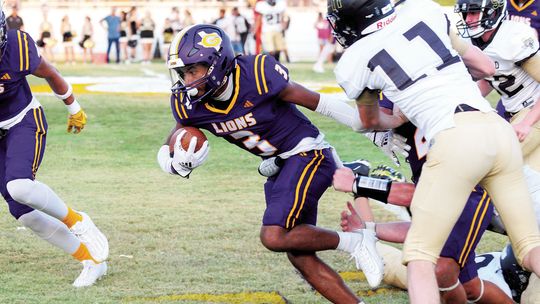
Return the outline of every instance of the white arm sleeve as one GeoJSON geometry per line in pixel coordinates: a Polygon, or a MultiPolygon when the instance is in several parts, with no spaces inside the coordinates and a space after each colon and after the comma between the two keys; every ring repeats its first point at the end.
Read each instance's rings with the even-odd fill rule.
{"type": "Polygon", "coordinates": [[[172,158],[170,157],[169,146],[167,145],[163,145],[159,150],[157,155],[157,159],[160,166],[163,171],[170,174],[174,174],[174,173],[171,168],[172,168],[171,163],[172,165],[172,158]]]}
{"type": "Polygon", "coordinates": [[[359,132],[364,131],[364,127],[362,123],[357,109],[346,103],[347,99],[334,95],[320,94],[320,97],[318,105],[315,111],[323,115],[331,118],[353,129],[354,131],[359,132]]]}

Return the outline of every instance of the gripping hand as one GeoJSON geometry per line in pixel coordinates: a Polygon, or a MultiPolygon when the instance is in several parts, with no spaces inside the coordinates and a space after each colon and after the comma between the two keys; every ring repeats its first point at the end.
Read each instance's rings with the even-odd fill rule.
{"type": "Polygon", "coordinates": [[[401,156],[406,157],[410,154],[408,152],[411,148],[406,142],[406,138],[400,135],[396,134],[392,131],[374,131],[372,132],[365,133],[365,136],[369,138],[374,144],[382,150],[384,154],[388,156],[394,163],[395,165],[399,167],[400,163],[399,159],[396,154],[403,155],[401,156]]]}
{"type": "Polygon", "coordinates": [[[75,114],[69,115],[68,117],[67,128],[67,132],[76,134],[81,132],[87,122],[87,116],[82,108],[80,111],[75,114]]]}
{"type": "Polygon", "coordinates": [[[189,146],[185,151],[181,144],[181,139],[186,131],[184,130],[177,136],[174,147],[174,151],[172,165],[179,175],[186,177],[191,173],[191,171],[204,163],[208,156],[209,150],[208,141],[204,142],[199,150],[195,152],[195,148],[197,144],[197,137],[193,137],[191,138],[189,146]]]}

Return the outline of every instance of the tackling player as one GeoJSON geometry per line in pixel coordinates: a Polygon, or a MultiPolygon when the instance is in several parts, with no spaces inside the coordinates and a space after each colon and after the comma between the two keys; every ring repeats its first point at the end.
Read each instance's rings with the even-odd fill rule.
{"type": "MultiPolygon", "coordinates": [[[[289,80],[288,70],[271,56],[261,55],[235,57],[228,36],[220,29],[212,25],[199,24],[186,28],[175,37],[171,45],[168,64],[173,80],[171,107],[177,124],[171,134],[183,126],[192,126],[204,129],[253,154],[266,158],[278,155],[284,161],[279,174],[269,177],[264,187],[266,204],[260,238],[264,246],[275,252],[286,252],[291,263],[314,288],[330,301],[337,303],[357,303],[362,302],[345,284],[338,274],[317,257],[316,251],[339,249],[350,253],[356,260],[357,266],[363,269],[370,284],[377,285],[382,278],[382,261],[375,251],[375,240],[373,232],[349,233],[337,232],[316,227],[318,200],[332,182],[332,175],[340,162],[332,147],[324,140],[324,135],[297,109],[296,104],[327,115],[352,127],[360,123],[352,107],[344,103],[308,90],[302,86],[289,80]]],[[[208,154],[208,146],[206,142],[197,153],[190,149],[185,151],[177,144],[173,155],[169,155],[169,137],[158,153],[158,161],[162,169],[166,172],[187,177],[193,170],[204,162],[208,154]]],[[[400,125],[401,117],[385,116],[389,124],[400,125]]]]}
{"type": "MultiPolygon", "coordinates": [[[[408,266],[409,295],[412,303],[432,304],[440,302],[434,268],[444,243],[464,208],[468,196],[475,185],[480,184],[489,192],[507,227],[519,261],[527,268],[540,274],[540,235],[523,175],[519,144],[511,127],[494,113],[488,102],[483,98],[458,55],[452,48],[448,34],[450,23],[438,5],[431,1],[406,1],[397,14],[389,0],[328,0],[329,19],[339,42],[349,47],[340,60],[335,72],[338,81],[349,97],[357,101],[362,122],[369,128],[385,129],[390,127],[380,117],[377,94],[379,89],[396,104],[407,118],[417,127],[425,132],[425,137],[430,146],[426,162],[411,205],[413,220],[405,242],[403,262],[408,266]]],[[[341,191],[350,191],[353,181],[334,186],[341,191]]],[[[362,185],[354,184],[355,189],[362,185]]]]}
{"type": "Polygon", "coordinates": [[[56,96],[64,102],[69,113],[68,122],[68,132],[79,133],[86,125],[86,115],[72,93],[72,87],[68,84],[54,67],[41,57],[33,40],[26,32],[15,30],[6,30],[5,14],[0,10],[0,172],[0,192],[8,204],[10,213],[21,223],[41,238],[70,254],[82,263],[84,268],[80,275],[72,284],[77,287],[89,286],[104,275],[107,269],[106,260],[108,256],[108,241],[86,213],[75,211],[66,205],[50,187],[34,179],[44,156],[47,133],[47,123],[42,106],[32,94],[25,76],[33,75],[46,80],[56,96]]]}
{"type": "Polygon", "coordinates": [[[539,14],[540,10],[540,2],[533,0],[507,0],[508,7],[508,11],[509,19],[515,21],[524,23],[536,30],[537,38],[540,31],[540,18],[539,14]]]}

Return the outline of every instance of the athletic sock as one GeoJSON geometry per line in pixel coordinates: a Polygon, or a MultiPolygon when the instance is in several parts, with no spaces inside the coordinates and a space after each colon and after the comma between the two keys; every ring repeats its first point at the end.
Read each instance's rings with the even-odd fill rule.
{"type": "Polygon", "coordinates": [[[344,251],[351,253],[353,252],[359,240],[361,241],[363,236],[361,236],[363,235],[358,233],[344,232],[339,232],[338,230],[339,241],[338,245],[336,249],[344,251]]]}
{"type": "Polygon", "coordinates": [[[73,257],[79,261],[90,260],[91,260],[97,264],[98,262],[95,261],[89,252],[86,246],[82,243],[80,243],[80,245],[78,249],[72,254],[73,257]]]}
{"type": "Polygon", "coordinates": [[[72,208],[68,207],[67,206],[68,212],[66,216],[62,221],[68,228],[70,228],[76,223],[80,221],[82,221],[82,217],[79,213],[75,212],[72,208]]]}

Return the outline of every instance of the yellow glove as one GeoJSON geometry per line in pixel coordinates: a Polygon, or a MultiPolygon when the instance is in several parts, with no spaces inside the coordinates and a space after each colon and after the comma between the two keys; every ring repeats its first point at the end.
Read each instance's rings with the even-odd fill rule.
{"type": "Polygon", "coordinates": [[[75,134],[80,133],[82,129],[83,129],[87,122],[87,116],[84,111],[83,109],[82,109],[75,114],[71,115],[68,116],[67,131],[69,133],[73,132],[75,134]]]}

